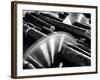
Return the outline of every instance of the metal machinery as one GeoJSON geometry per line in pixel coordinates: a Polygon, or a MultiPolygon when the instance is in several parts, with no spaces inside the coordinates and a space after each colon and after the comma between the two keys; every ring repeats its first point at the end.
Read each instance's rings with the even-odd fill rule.
{"type": "Polygon", "coordinates": [[[55,12],[37,11],[31,11],[25,10],[27,11],[23,11],[23,49],[23,68],[26,69],[46,68],[67,67],[84,66],[90,66],[91,64],[91,14],[83,13],[73,13],[59,12],[55,12]]]}

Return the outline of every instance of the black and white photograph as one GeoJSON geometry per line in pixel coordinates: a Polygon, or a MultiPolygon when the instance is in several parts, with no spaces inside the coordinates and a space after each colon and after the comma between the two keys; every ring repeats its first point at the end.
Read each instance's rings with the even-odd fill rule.
{"type": "Polygon", "coordinates": [[[96,8],[95,6],[91,6],[71,5],[50,4],[42,3],[34,3],[28,2],[30,3],[24,2],[14,2],[16,3],[12,3],[13,9],[12,7],[13,19],[13,24],[14,28],[11,30],[15,31],[12,37],[13,37],[13,45],[14,43],[16,44],[12,46],[16,48],[16,49],[12,51],[18,51],[12,54],[12,56],[14,56],[12,63],[14,63],[11,65],[15,68],[12,69],[12,73],[14,77],[23,77],[28,76],[32,77],[37,76],[62,75],[73,74],[96,73],[97,67],[96,68],[97,53],[96,48],[97,44],[96,40],[97,36],[96,31],[97,27],[96,20],[96,8]]]}
{"type": "Polygon", "coordinates": [[[23,60],[23,68],[26,69],[30,69],[47,68],[51,68],[68,67],[87,66],[91,66],[91,14],[89,13],[83,13],[65,12],[55,12],[37,11],[33,11],[23,10],[23,55],[24,53],[23,60]]]}

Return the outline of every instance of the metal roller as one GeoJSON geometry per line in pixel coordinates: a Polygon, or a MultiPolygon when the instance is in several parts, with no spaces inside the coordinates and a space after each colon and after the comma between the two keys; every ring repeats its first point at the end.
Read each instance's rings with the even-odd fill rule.
{"type": "MultiPolygon", "coordinates": [[[[44,13],[46,14],[41,13],[41,14],[53,19],[58,21],[62,22],[63,20],[50,14],[48,13],[44,13]]],[[[36,13],[30,13],[33,15],[38,16],[36,13]]],[[[38,14],[40,14],[39,12],[38,14]]]]}
{"type": "Polygon", "coordinates": [[[56,20],[55,20],[43,15],[43,13],[37,16],[37,17],[55,26],[56,27],[69,32],[82,36],[87,38],[90,39],[91,37],[89,30],[83,29],[84,28],[79,28],[79,27],[67,24],[60,22],[56,20]]]}
{"type": "Polygon", "coordinates": [[[52,25],[36,17],[29,13],[26,13],[25,16],[25,18],[29,19],[31,23],[35,23],[34,22],[41,24],[39,25],[44,25],[45,26],[52,30],[55,30],[55,27],[52,25]]]}

